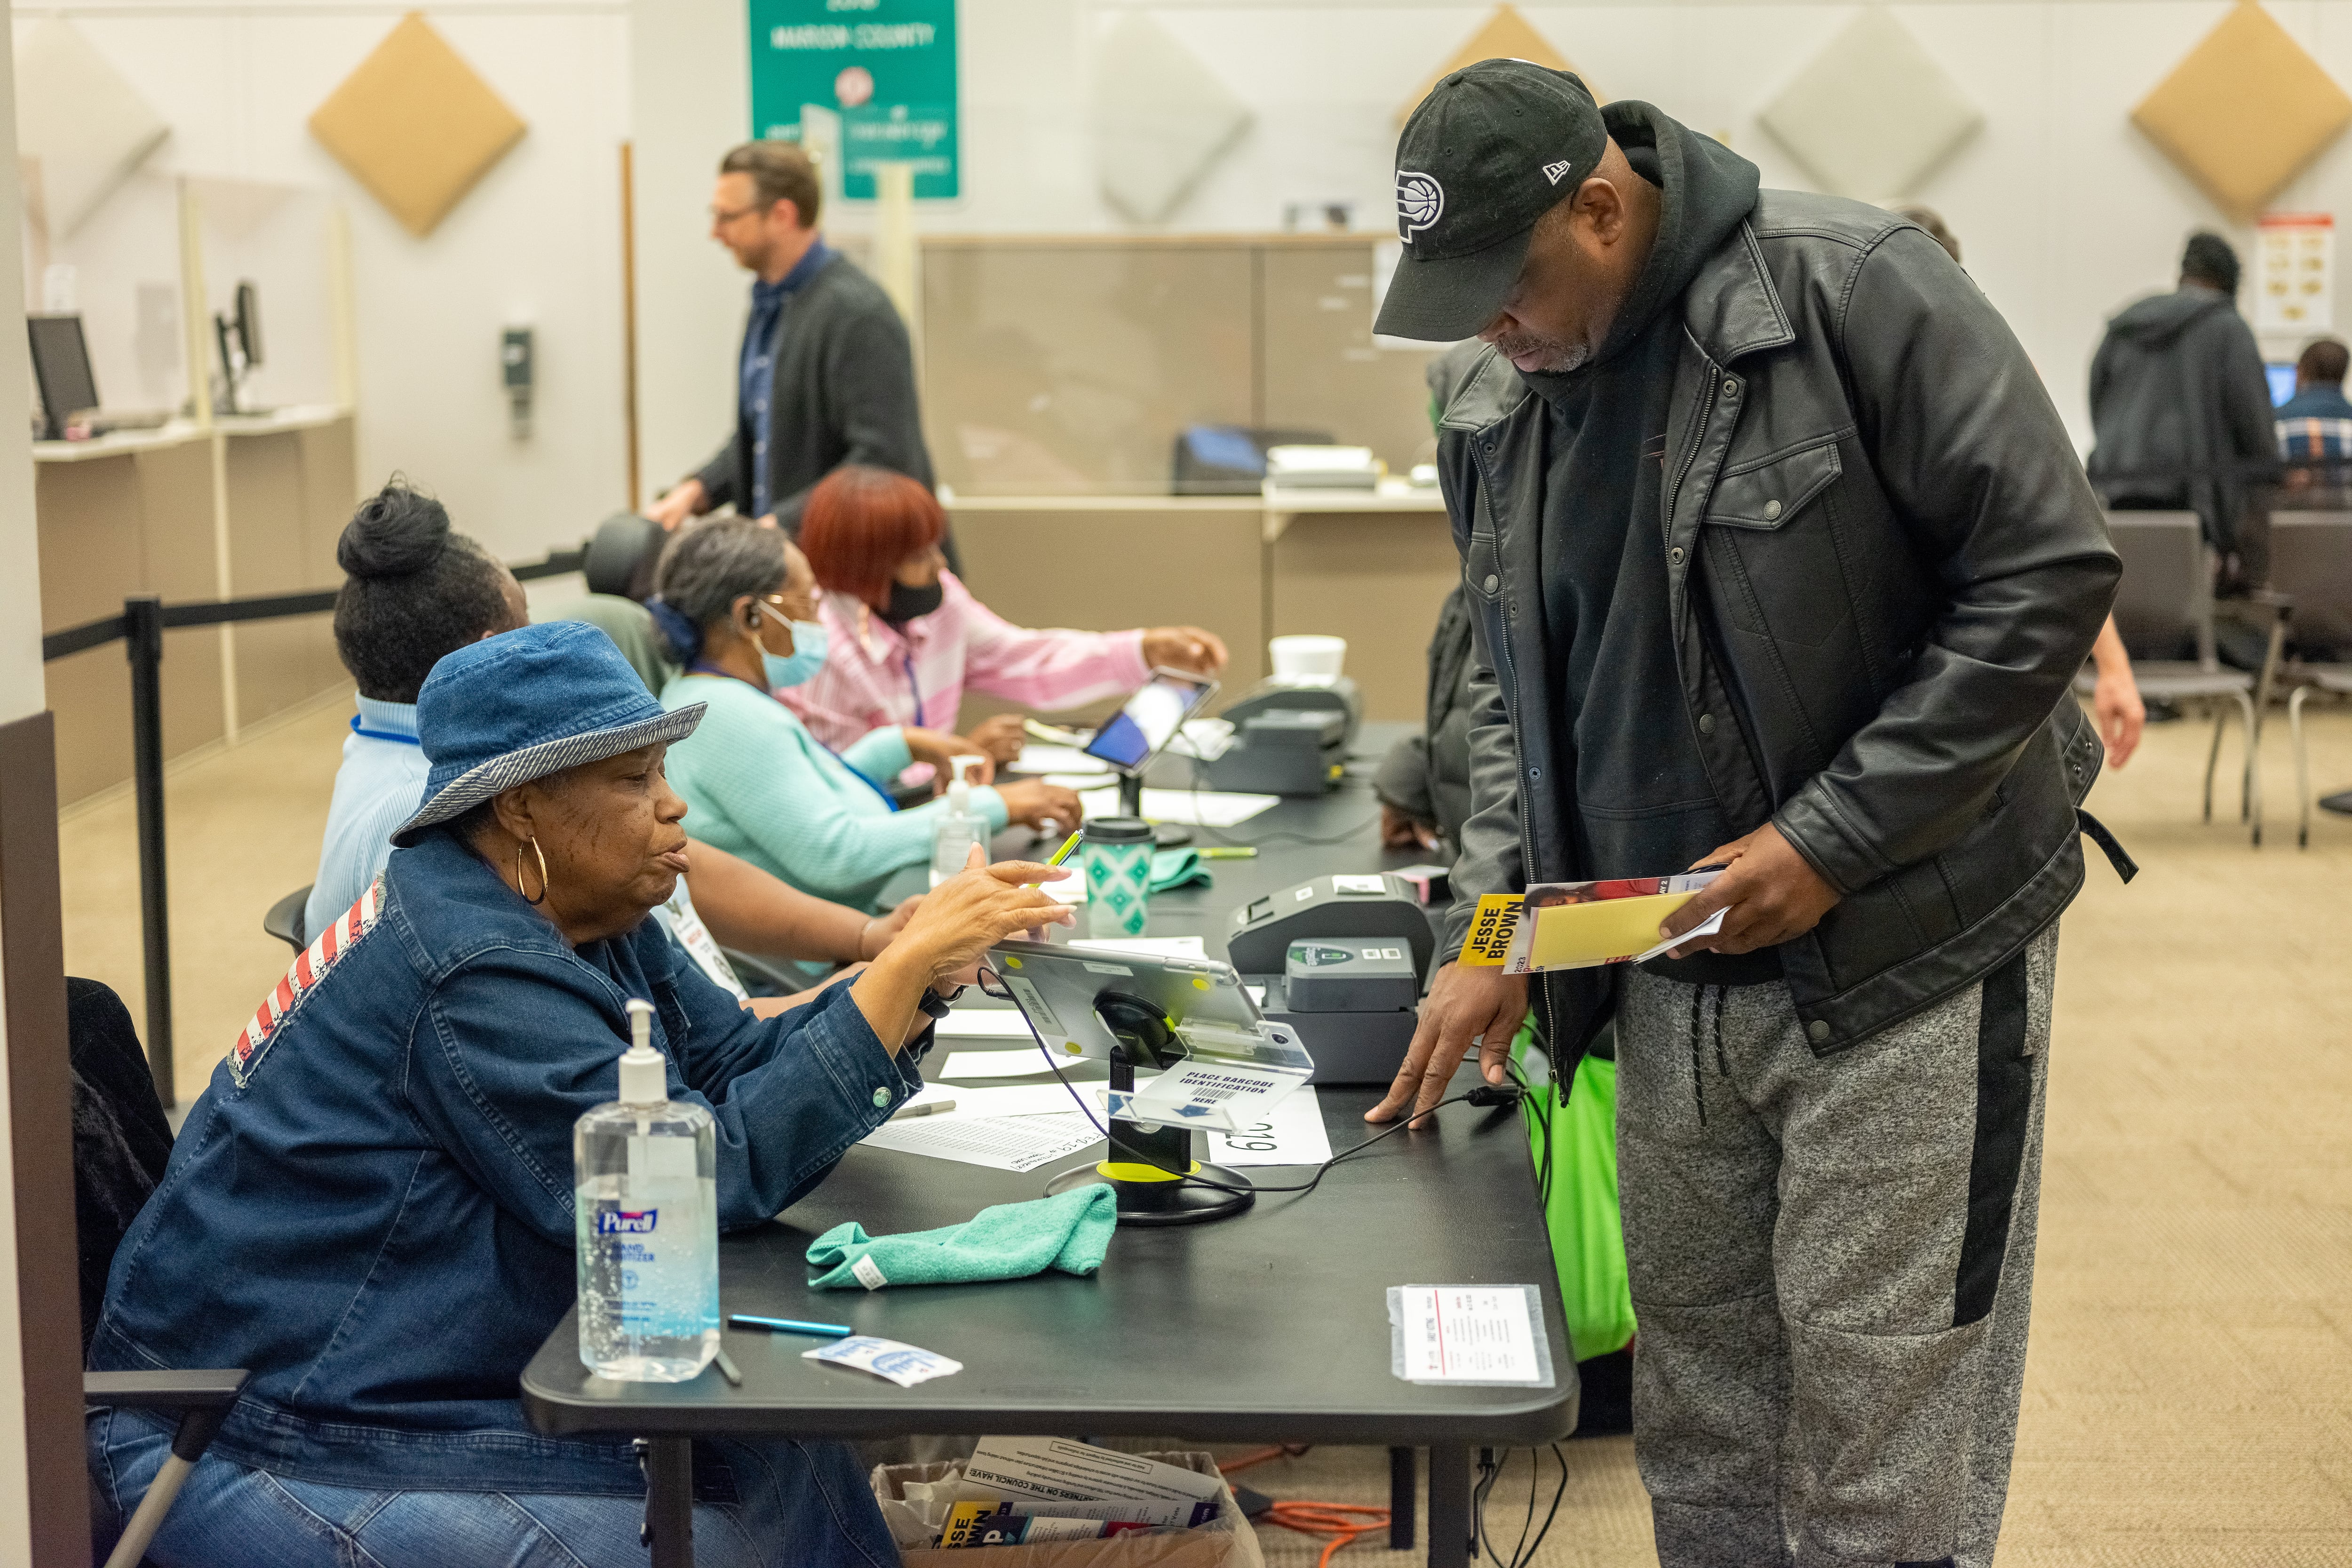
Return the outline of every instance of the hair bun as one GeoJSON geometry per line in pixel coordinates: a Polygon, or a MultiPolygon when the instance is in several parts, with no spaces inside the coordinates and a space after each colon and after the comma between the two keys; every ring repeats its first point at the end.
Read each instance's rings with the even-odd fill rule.
{"type": "Polygon", "coordinates": [[[376,580],[409,576],[429,568],[445,552],[453,534],[449,517],[444,505],[396,479],[360,506],[339,539],[336,554],[339,565],[352,577],[376,580]]]}

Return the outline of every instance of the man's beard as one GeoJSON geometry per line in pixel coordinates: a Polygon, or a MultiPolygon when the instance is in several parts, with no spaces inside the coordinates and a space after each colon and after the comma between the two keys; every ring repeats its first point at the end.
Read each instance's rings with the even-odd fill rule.
{"type": "Polygon", "coordinates": [[[1572,372],[1581,367],[1591,357],[1590,345],[1574,343],[1530,333],[1512,333],[1496,338],[1495,345],[1503,356],[1515,362],[1521,357],[1531,354],[1538,356],[1537,362],[1527,374],[1561,374],[1572,372]]]}

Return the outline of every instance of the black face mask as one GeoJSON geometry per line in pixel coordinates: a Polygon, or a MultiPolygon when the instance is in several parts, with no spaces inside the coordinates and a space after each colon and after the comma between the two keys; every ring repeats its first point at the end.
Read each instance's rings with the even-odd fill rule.
{"type": "Polygon", "coordinates": [[[893,579],[887,605],[880,613],[882,618],[895,626],[932,613],[942,605],[944,595],[942,584],[937,579],[926,585],[913,587],[893,579]]]}

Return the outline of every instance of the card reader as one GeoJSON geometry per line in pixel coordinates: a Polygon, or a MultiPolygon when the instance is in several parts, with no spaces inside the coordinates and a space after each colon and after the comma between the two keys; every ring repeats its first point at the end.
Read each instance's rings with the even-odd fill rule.
{"type": "Polygon", "coordinates": [[[1387,1084],[1402,1065],[1416,1025],[1420,980],[1434,953],[1435,936],[1408,882],[1389,873],[1318,877],[1235,909],[1228,925],[1228,952],[1245,983],[1265,988],[1261,1011],[1268,1022],[1288,1025],[1314,1063],[1315,1083],[1387,1084]]]}

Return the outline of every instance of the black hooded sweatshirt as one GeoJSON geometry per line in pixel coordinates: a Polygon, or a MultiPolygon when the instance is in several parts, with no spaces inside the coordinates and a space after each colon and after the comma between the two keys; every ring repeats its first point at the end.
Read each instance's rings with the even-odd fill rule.
{"type": "Polygon", "coordinates": [[[2273,417],[2258,345],[2230,296],[2202,285],[2184,284],[2178,291],[2139,300],[2112,319],[2092,364],[2089,391],[2095,442],[2087,471],[2110,507],[2193,510],[2200,514],[2209,543],[2224,552],[2238,548],[2237,529],[2253,489],[2269,475],[2277,459],[2273,417]]]}
{"type": "MultiPolygon", "coordinates": [[[[1563,815],[1578,826],[1577,861],[1596,879],[1680,872],[1731,837],[1702,763],[1677,668],[1670,621],[1662,492],[1668,396],[1684,331],[1678,301],[1706,259],[1734,236],[1756,205],[1759,182],[1756,166],[1643,103],[1620,100],[1601,110],[1606,127],[1638,174],[1661,187],[1659,226],[1645,268],[1597,355],[1574,372],[1524,377],[1549,408],[1541,556],[1548,641],[1565,651],[1569,731],[1574,736],[1573,808],[1563,815]]],[[[1778,955],[1765,952],[1653,961],[1652,971],[1691,984],[1750,984],[1780,977],[1778,955]]]]}

